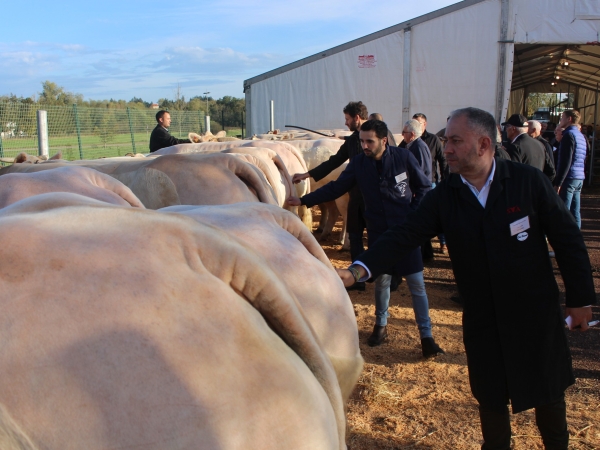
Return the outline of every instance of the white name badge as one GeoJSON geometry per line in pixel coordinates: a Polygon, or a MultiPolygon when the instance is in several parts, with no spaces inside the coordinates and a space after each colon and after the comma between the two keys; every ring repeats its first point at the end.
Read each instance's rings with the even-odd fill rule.
{"type": "Polygon", "coordinates": [[[529,229],[530,227],[529,217],[527,216],[514,222],[510,224],[510,228],[511,236],[517,235],[518,234],[529,229]]]}
{"type": "Polygon", "coordinates": [[[407,177],[406,172],[400,174],[395,176],[396,183],[399,183],[407,179],[407,177]]]}

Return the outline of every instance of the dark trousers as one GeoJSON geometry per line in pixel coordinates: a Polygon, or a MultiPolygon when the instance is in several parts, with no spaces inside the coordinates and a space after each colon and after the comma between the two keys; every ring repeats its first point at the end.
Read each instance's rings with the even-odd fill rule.
{"type": "MultiPolygon", "coordinates": [[[[569,438],[566,419],[566,405],[563,395],[558,401],[544,405],[539,406],[535,408],[536,423],[540,432],[546,450],[567,450],[569,438]]],[[[507,405],[503,409],[491,408],[486,408],[480,405],[480,419],[484,443],[481,448],[483,450],[509,450],[511,437],[510,416],[507,405]]]]}

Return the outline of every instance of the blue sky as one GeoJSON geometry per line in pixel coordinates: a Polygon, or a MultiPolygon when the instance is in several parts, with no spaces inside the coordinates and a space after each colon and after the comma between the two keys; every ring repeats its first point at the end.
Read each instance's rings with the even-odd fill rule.
{"type": "Polygon", "coordinates": [[[256,0],[252,2],[236,0],[159,1],[149,0],[62,1],[58,2],[21,0],[3,3],[0,33],[0,95],[13,94],[26,97],[39,94],[43,81],[50,80],[72,92],[83,94],[86,99],[130,99],[135,96],[148,101],[156,101],[160,98],[174,98],[178,83],[183,95],[188,98],[210,91],[212,97],[219,98],[225,95],[243,97],[243,80],[360,37],[458,2],[454,0],[409,1],[403,0],[379,0],[375,2],[348,0],[305,0],[301,2],[286,2],[274,0],[256,0]]]}

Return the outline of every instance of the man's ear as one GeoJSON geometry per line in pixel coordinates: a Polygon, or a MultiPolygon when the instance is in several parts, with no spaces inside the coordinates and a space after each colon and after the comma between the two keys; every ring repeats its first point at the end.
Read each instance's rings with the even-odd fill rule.
{"type": "Polygon", "coordinates": [[[483,155],[486,151],[494,151],[494,146],[492,146],[492,142],[490,138],[487,136],[481,136],[479,140],[479,156],[483,155]]]}
{"type": "Polygon", "coordinates": [[[382,138],[382,142],[384,146],[387,145],[388,141],[387,135],[386,137],[384,137],[382,138]]]}

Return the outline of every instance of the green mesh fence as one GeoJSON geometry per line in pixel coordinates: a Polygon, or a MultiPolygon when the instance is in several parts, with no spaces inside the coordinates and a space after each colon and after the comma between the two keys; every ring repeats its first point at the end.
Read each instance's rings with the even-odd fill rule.
{"type": "MultiPolygon", "coordinates": [[[[149,153],[149,136],[156,125],[155,110],[90,108],[75,106],[48,106],[30,103],[0,103],[0,157],[13,157],[22,151],[34,155],[38,155],[37,110],[47,110],[49,149],[50,156],[61,151],[63,159],[93,159],[103,157],[123,156],[128,153],[149,153]]],[[[169,111],[172,119],[170,133],[177,138],[187,138],[189,132],[203,133],[204,113],[200,111],[169,111]]]]}

